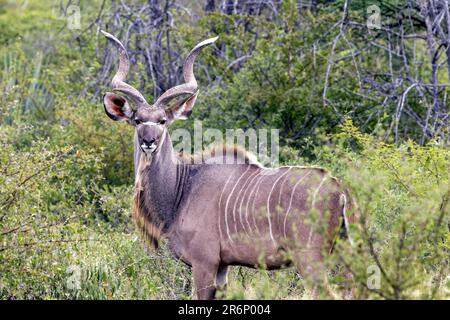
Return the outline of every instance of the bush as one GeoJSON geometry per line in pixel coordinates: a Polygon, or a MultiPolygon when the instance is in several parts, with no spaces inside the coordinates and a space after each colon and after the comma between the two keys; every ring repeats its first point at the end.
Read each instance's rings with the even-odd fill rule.
{"type": "Polygon", "coordinates": [[[339,257],[340,261],[352,271],[359,286],[359,297],[368,298],[409,299],[414,298],[431,299],[448,297],[448,249],[450,208],[449,204],[450,190],[450,177],[448,169],[450,165],[450,151],[442,147],[436,140],[422,147],[410,140],[399,146],[387,144],[357,130],[349,119],[341,127],[342,132],[335,136],[341,143],[339,148],[321,147],[319,153],[324,163],[336,170],[357,197],[361,214],[361,221],[354,235],[359,241],[359,250],[355,251],[345,245],[343,254],[339,257]],[[368,278],[373,271],[380,272],[380,288],[370,288],[368,278]],[[358,149],[357,153],[351,150],[358,149]]]}

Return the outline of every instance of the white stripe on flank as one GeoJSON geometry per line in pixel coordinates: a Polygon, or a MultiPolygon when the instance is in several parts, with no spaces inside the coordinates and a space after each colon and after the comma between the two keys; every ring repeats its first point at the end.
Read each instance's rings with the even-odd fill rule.
{"type": "Polygon", "coordinates": [[[302,180],[303,181],[310,173],[311,175],[312,170],[308,172],[303,176],[303,177],[299,179],[293,187],[291,193],[291,195],[289,205],[287,210],[286,213],[284,221],[284,238],[287,238],[286,231],[286,224],[289,213],[292,203],[293,196],[295,192],[295,190],[302,180]]]}
{"type": "MultiPolygon", "coordinates": [[[[221,226],[220,222],[221,206],[221,202],[223,194],[229,182],[232,177],[232,173],[227,180],[222,190],[219,200],[219,219],[218,223],[220,238],[222,238],[221,226]]],[[[225,211],[224,215],[226,226],[228,237],[230,240],[231,242],[232,240],[229,233],[228,223],[226,219],[226,213],[225,211]]]]}
{"type": "MultiPolygon", "coordinates": [[[[245,219],[249,229],[251,232],[251,227],[249,222],[248,219],[248,205],[251,198],[251,195],[254,190],[256,186],[256,184],[253,184],[253,188],[249,195],[247,199],[247,202],[245,210],[245,219]]],[[[259,175],[261,170],[257,171],[256,172],[256,173],[252,178],[249,184],[249,186],[251,185],[255,178],[260,177],[258,178],[262,177],[259,175]]],[[[240,211],[242,207],[243,200],[245,197],[249,188],[246,189],[244,193],[243,198],[240,205],[240,211]]]]}
{"type": "Polygon", "coordinates": [[[328,177],[329,176],[325,175],[324,176],[321,181],[314,193],[313,196],[311,209],[315,205],[316,197],[318,193],[324,182],[328,177]]]}
{"type": "MultiPolygon", "coordinates": [[[[225,208],[225,216],[227,220],[228,214],[228,205],[231,198],[237,185],[239,184],[239,182],[245,174],[250,168],[250,166],[249,165],[245,171],[244,171],[236,182],[228,197],[225,208]]],[[[235,225],[236,233],[237,231],[237,226],[235,216],[233,211],[233,218],[235,225]]],[[[228,228],[227,231],[228,233],[228,228]]],[[[228,224],[227,225],[228,227],[228,224]]]]}
{"type": "MultiPolygon", "coordinates": [[[[239,192],[234,205],[233,208],[233,214],[236,209],[236,204],[238,203],[239,197],[243,190],[247,185],[247,188],[249,184],[247,184],[252,176],[254,177],[255,176],[258,174],[258,170],[255,170],[255,173],[250,174],[247,178],[245,182],[243,184],[239,192]]],[[[240,202],[239,211],[239,217],[241,225],[245,232],[247,236],[249,235],[243,223],[242,216],[242,211],[241,209],[244,197],[245,197],[245,191],[240,202]]],[[[252,230],[250,229],[249,229],[250,231],[252,230]]]]}
{"type": "MultiPolygon", "coordinates": [[[[270,207],[270,201],[271,195],[277,184],[280,179],[288,173],[291,169],[290,167],[286,172],[280,175],[274,183],[272,187],[268,196],[266,206],[267,206],[267,210],[269,229],[269,233],[272,240],[275,245],[276,245],[276,242],[273,236],[271,220],[270,207]]],[[[277,209],[277,208],[278,207],[274,208],[277,209]]]]}
{"type": "MultiPolygon", "coordinates": [[[[325,174],[317,188],[314,193],[313,196],[311,207],[311,210],[313,210],[315,205],[316,197],[325,180],[329,177],[325,174]]],[[[311,225],[310,230],[310,232],[308,237],[308,241],[306,247],[309,248],[311,240],[312,240],[313,227],[311,225]]]]}
{"type": "Polygon", "coordinates": [[[260,174],[258,179],[252,192],[249,196],[250,199],[251,195],[256,188],[256,192],[254,193],[254,197],[252,201],[252,209],[253,221],[255,226],[255,230],[256,230],[258,234],[260,234],[259,230],[257,226],[255,215],[255,201],[257,197],[257,194],[263,178],[267,176],[260,174]]]}
{"type": "MultiPolygon", "coordinates": [[[[282,194],[284,185],[285,185],[286,181],[290,180],[287,174],[286,176],[282,183],[281,183],[279,195],[278,200],[278,207],[282,208],[281,201],[282,194]]],[[[277,219],[279,231],[281,231],[280,224],[281,226],[280,219],[281,212],[277,214],[277,219]]],[[[290,170],[296,167],[289,167],[289,171],[290,170]]]]}

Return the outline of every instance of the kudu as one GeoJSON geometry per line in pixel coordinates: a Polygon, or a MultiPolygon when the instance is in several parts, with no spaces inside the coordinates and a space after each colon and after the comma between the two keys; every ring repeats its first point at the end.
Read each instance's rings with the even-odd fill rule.
{"type": "MultiPolygon", "coordinates": [[[[277,269],[293,263],[302,275],[318,281],[324,274],[324,256],[331,253],[335,241],[340,233],[348,231],[349,223],[356,219],[355,203],[345,188],[322,168],[310,167],[295,167],[265,168],[257,163],[229,164],[192,164],[177,156],[174,152],[167,126],[177,119],[186,119],[191,113],[198,94],[197,84],[193,71],[194,60],[202,48],[213,43],[217,38],[208,39],[198,44],[188,55],[183,66],[184,84],[173,87],[160,96],[153,105],[149,105],[141,93],[124,81],[129,69],[129,59],[125,48],[119,40],[110,34],[102,31],[105,36],[118,48],[120,59],[118,70],[112,80],[113,90],[126,95],[137,106],[133,110],[124,97],[110,92],[104,95],[104,109],[111,119],[125,121],[134,126],[135,201],[133,217],[138,227],[150,243],[156,248],[162,235],[168,240],[169,246],[174,255],[192,267],[195,287],[198,299],[211,299],[215,297],[216,288],[227,283],[227,267],[231,265],[277,269]],[[176,98],[177,102],[169,106],[169,101],[176,98]],[[319,225],[325,226],[321,231],[319,225]]],[[[233,147],[224,147],[235,156],[249,160],[251,156],[233,147]]]]}

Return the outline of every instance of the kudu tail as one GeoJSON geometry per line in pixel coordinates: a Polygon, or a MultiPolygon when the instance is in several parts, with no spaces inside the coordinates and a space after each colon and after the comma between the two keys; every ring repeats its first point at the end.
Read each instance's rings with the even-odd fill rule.
{"type": "Polygon", "coordinates": [[[351,224],[357,223],[359,219],[359,215],[357,205],[355,200],[349,194],[348,190],[345,190],[340,196],[341,213],[343,221],[341,228],[341,236],[345,237],[349,241],[352,246],[354,245],[354,240],[353,240],[349,229],[351,224]]]}

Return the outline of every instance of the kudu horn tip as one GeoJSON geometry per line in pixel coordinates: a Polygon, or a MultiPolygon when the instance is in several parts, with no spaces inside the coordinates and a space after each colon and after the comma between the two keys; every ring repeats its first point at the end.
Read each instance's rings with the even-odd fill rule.
{"type": "Polygon", "coordinates": [[[212,42],[216,42],[214,41],[218,40],[219,36],[218,36],[208,39],[212,42]]]}
{"type": "Polygon", "coordinates": [[[206,45],[212,44],[213,43],[218,40],[219,37],[217,35],[216,37],[210,38],[204,41],[203,43],[206,45]]]}
{"type": "Polygon", "coordinates": [[[124,49],[125,49],[123,45],[116,37],[109,33],[103,30],[100,30],[100,31],[107,39],[111,41],[117,45],[118,45],[124,49]]]}
{"type": "Polygon", "coordinates": [[[197,44],[195,48],[191,51],[198,51],[200,49],[213,43],[218,39],[218,36],[215,36],[217,37],[210,38],[203,41],[197,44]]]}
{"type": "Polygon", "coordinates": [[[100,30],[101,33],[107,38],[113,38],[115,37],[111,34],[103,30],[100,30]]]}

